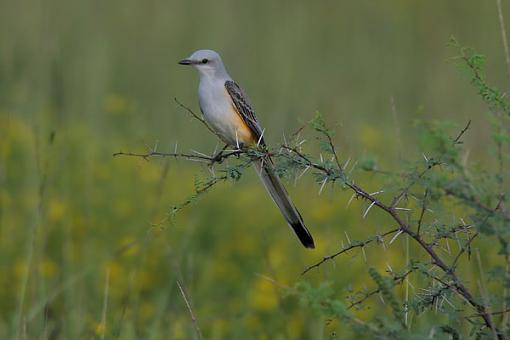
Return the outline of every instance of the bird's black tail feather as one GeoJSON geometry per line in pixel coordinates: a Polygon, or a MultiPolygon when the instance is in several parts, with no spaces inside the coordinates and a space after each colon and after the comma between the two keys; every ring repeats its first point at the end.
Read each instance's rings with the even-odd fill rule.
{"type": "Polygon", "coordinates": [[[272,163],[270,159],[261,158],[261,159],[255,161],[254,165],[261,180],[271,197],[282,213],[287,222],[302,243],[307,248],[315,248],[313,239],[310,233],[306,227],[300,214],[292,202],[286,190],[278,177],[274,172],[272,167],[272,163]]]}

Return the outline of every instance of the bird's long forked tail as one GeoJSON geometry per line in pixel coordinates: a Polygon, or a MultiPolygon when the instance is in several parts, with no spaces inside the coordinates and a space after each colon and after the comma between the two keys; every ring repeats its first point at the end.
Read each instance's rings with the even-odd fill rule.
{"type": "Polygon", "coordinates": [[[291,200],[286,190],[278,177],[274,172],[272,163],[270,159],[261,158],[254,161],[254,164],[256,171],[269,194],[282,213],[287,222],[302,243],[307,248],[315,248],[313,239],[310,233],[306,227],[300,214],[291,200]]]}

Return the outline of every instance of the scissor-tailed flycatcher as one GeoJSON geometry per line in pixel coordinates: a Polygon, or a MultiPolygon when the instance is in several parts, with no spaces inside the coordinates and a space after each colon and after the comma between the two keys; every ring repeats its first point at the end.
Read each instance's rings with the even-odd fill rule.
{"type": "MultiPolygon", "coordinates": [[[[264,132],[257,120],[255,113],[242,89],[228,74],[218,53],[211,50],[197,50],[189,58],[179,61],[180,65],[191,65],[199,71],[200,79],[198,94],[200,107],[206,121],[213,131],[228,145],[240,148],[247,146],[265,145],[263,136],[264,132]]],[[[288,223],[305,247],[314,249],[314,242],[311,235],[307,229],[300,214],[292,202],[286,190],[274,172],[272,160],[268,157],[257,159],[254,164],[261,180],[270,195],[282,213],[288,223]]]]}

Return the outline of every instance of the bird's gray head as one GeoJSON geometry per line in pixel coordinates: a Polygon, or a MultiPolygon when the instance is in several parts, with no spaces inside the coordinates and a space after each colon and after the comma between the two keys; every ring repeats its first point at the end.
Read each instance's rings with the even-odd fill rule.
{"type": "Polygon", "coordinates": [[[179,64],[184,65],[190,65],[199,71],[200,76],[213,76],[227,78],[229,77],[224,66],[221,58],[219,54],[212,50],[198,50],[193,53],[187,58],[180,61],[179,60],[179,64]]]}

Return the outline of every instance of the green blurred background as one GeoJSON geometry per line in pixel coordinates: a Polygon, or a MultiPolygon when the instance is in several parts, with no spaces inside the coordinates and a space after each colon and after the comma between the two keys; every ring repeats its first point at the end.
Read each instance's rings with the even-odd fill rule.
{"type": "MultiPolygon", "coordinates": [[[[194,337],[193,327],[175,282],[183,280],[206,338],[304,339],[351,335],[347,327],[335,322],[329,323],[283,295],[281,286],[291,286],[301,280],[316,283],[331,279],[340,299],[345,298],[345,288],[369,285],[363,256],[348,256],[303,277],[299,273],[307,265],[340,248],[346,232],[355,240],[392,226],[376,211],[366,220],[361,219],[359,202],[345,208],[350,195],[329,187],[320,195],[311,178],[287,185],[316,239],[317,250],[305,251],[290,232],[253,173],[248,171],[237,184],[222,184],[196,204],[181,211],[172,221],[165,220],[172,206],[192,195],[196,176],[207,176],[208,171],[198,164],[171,160],[150,160],[111,157],[115,151],[141,151],[157,142],[161,151],[196,149],[210,154],[215,148],[217,139],[175,104],[174,97],[198,111],[196,94],[198,78],[194,71],[176,63],[200,47],[219,51],[231,75],[248,91],[271,144],[282,140],[282,133],[291,133],[320,110],[336,128],[341,159],[371,154],[391,168],[393,159],[416,157],[414,119],[447,119],[462,125],[470,118],[476,127],[466,139],[471,159],[483,159],[488,132],[484,106],[447,59],[457,53],[446,45],[451,35],[489,56],[488,72],[491,83],[508,88],[495,1],[406,1],[224,1],[122,1],[4,0],[0,2],[0,288],[0,338],[109,338],[186,339],[194,337]]],[[[384,253],[379,246],[367,250],[367,260],[373,267],[402,266],[404,245],[399,241],[384,253]]],[[[381,189],[370,177],[359,179],[370,189],[381,189]]],[[[378,312],[374,309],[357,313],[362,319],[378,312]]],[[[504,14],[510,18],[510,5],[504,2],[504,14]]],[[[424,317],[415,323],[431,321],[424,317]]]]}

